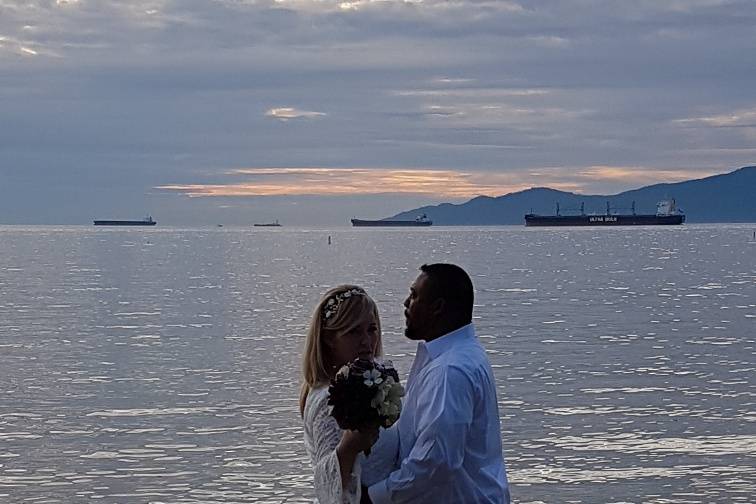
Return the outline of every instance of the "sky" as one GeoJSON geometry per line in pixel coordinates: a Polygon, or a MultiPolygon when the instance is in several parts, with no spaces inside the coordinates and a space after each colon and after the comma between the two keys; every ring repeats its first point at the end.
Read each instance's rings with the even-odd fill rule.
{"type": "Polygon", "coordinates": [[[612,194],[650,184],[700,178],[756,163],[756,3],[751,0],[501,0],[128,0],[0,0],[0,224],[89,224],[93,218],[140,218],[150,213],[161,225],[245,225],[277,219],[286,226],[347,226],[350,217],[381,218],[427,204],[463,202],[477,195],[495,196],[541,186],[588,194],[612,194]]]}

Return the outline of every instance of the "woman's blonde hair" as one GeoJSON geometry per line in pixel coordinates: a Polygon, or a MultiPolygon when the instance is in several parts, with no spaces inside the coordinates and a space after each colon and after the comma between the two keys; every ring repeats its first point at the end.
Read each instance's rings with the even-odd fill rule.
{"type": "Polygon", "coordinates": [[[382,341],[379,315],[376,303],[358,286],[345,284],[333,288],[325,293],[313,312],[310,323],[305,343],[302,363],[303,381],[300,393],[300,414],[303,414],[307,397],[311,389],[316,386],[328,384],[332,373],[328,370],[329,361],[328,349],[325,343],[327,339],[334,336],[350,330],[366,316],[371,313],[375,318],[378,329],[378,339],[374,355],[378,356],[382,355],[382,341]],[[360,293],[344,297],[343,294],[357,291],[360,293]],[[335,302],[337,307],[329,310],[328,306],[332,306],[335,302]]]}

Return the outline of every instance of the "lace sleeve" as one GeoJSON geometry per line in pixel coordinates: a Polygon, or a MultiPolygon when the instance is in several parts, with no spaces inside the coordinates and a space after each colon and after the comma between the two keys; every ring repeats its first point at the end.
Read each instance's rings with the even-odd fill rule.
{"type": "Polygon", "coordinates": [[[314,485],[316,495],[320,504],[359,504],[361,496],[360,475],[360,461],[362,454],[357,457],[353,468],[350,482],[347,488],[342,490],[340,466],[337,458],[336,449],[341,439],[342,431],[338,426],[334,418],[329,415],[329,408],[327,404],[327,389],[313,389],[308,396],[304,414],[305,432],[305,444],[311,459],[314,471],[314,485]]]}

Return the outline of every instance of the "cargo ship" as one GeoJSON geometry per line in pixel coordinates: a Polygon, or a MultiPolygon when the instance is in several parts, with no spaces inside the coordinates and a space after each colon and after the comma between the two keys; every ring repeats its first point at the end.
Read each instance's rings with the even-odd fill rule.
{"type": "Polygon", "coordinates": [[[281,227],[281,224],[277,221],[279,220],[275,220],[275,222],[269,223],[254,223],[253,226],[256,227],[281,227]]]}
{"type": "Polygon", "coordinates": [[[432,225],[432,221],[424,214],[413,220],[365,220],[353,218],[351,222],[354,227],[405,227],[422,226],[426,227],[432,225]]]}
{"type": "Polygon", "coordinates": [[[632,212],[628,214],[613,213],[608,201],[605,214],[586,214],[582,203],[579,215],[561,215],[559,203],[556,204],[556,215],[538,215],[531,212],[524,216],[526,226],[588,226],[643,225],[679,225],[685,222],[685,214],[677,207],[674,199],[657,202],[657,212],[653,214],[637,214],[635,210],[635,202],[632,203],[632,212]]]}
{"type": "Polygon", "coordinates": [[[140,220],[94,220],[94,225],[97,226],[154,226],[158,223],[150,216],[140,220]]]}

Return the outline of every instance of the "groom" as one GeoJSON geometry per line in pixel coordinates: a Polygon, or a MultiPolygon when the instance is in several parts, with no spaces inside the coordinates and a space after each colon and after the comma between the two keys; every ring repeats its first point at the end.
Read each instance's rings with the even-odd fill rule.
{"type": "Polygon", "coordinates": [[[373,503],[485,503],[508,504],[510,500],[508,482],[502,452],[500,426],[494,377],[484,349],[477,338],[472,324],[473,288],[470,278],[461,267],[451,264],[421,265],[419,275],[410,288],[410,294],[405,301],[406,337],[418,341],[416,356],[408,378],[403,409],[398,424],[398,464],[387,478],[370,486],[368,492],[373,503]]]}

